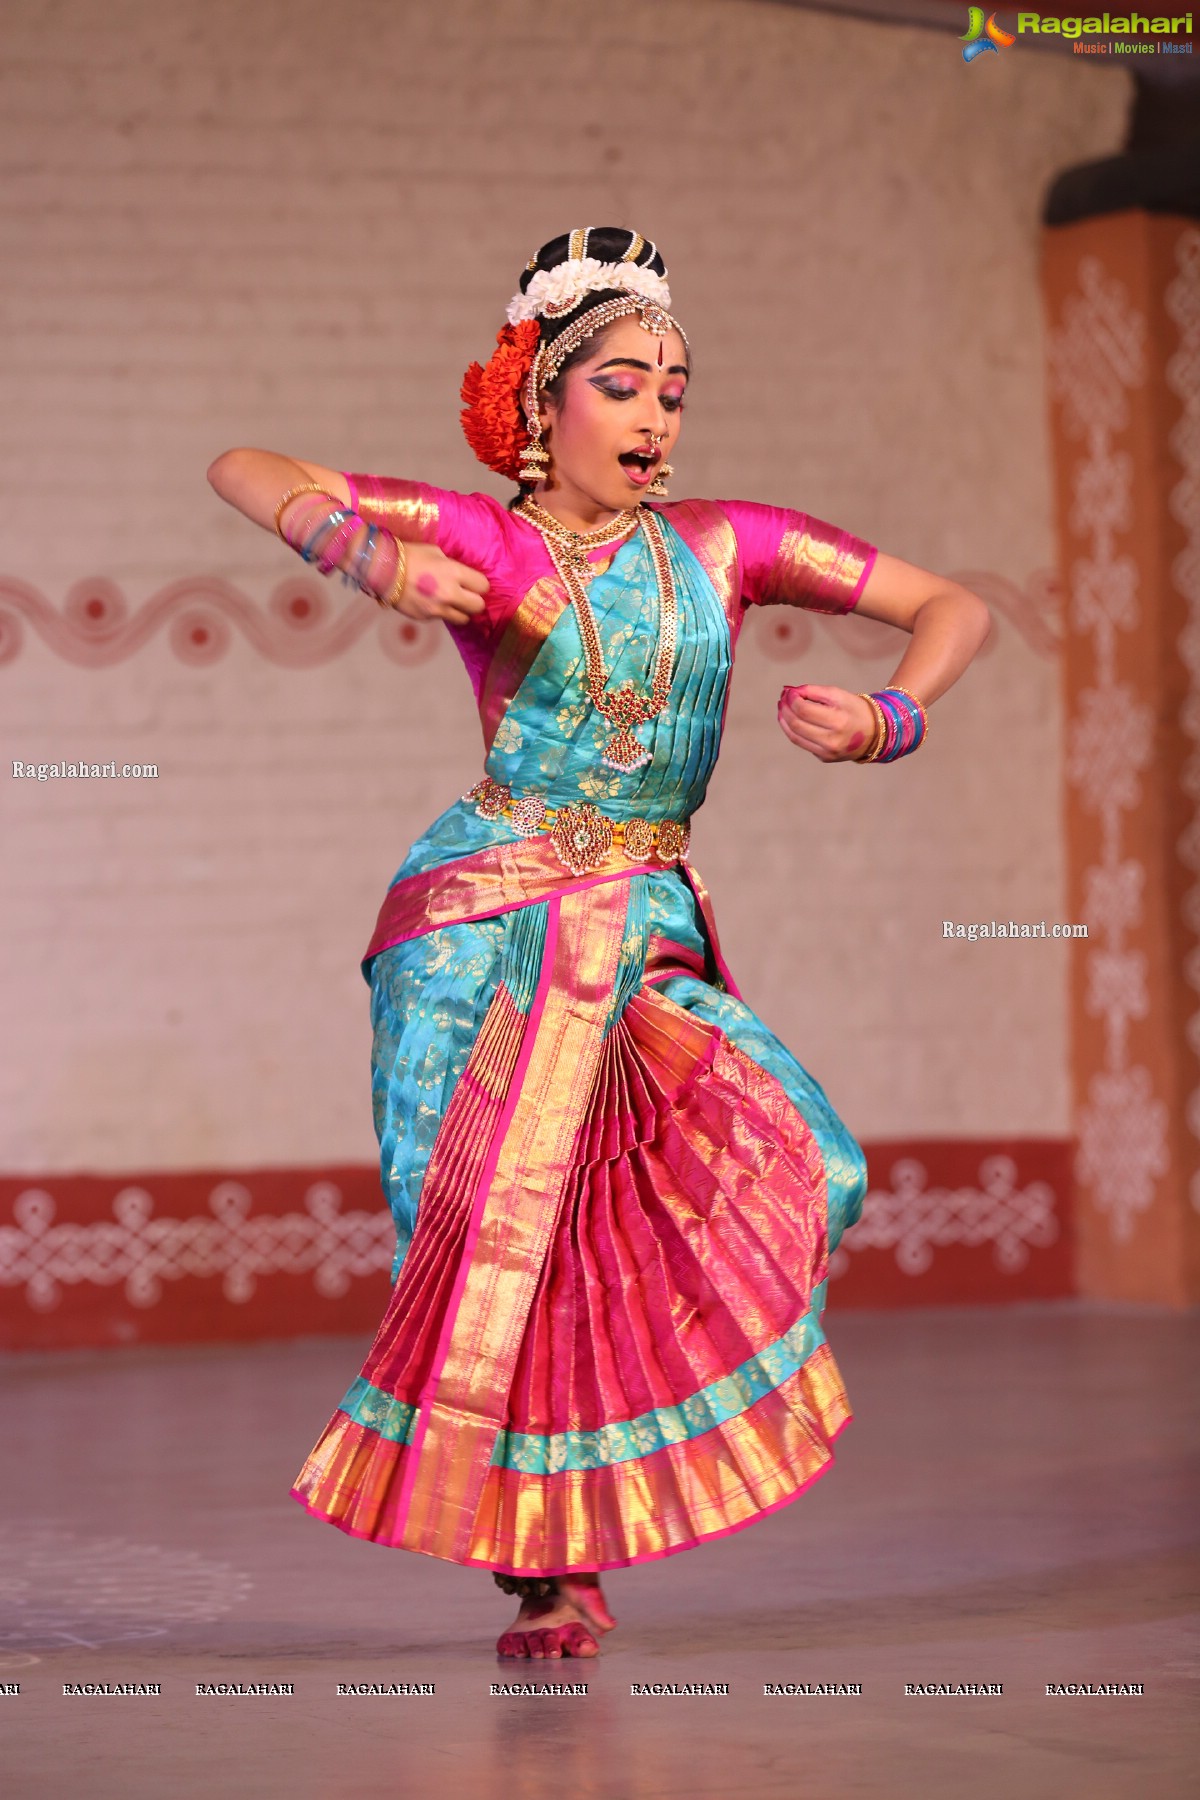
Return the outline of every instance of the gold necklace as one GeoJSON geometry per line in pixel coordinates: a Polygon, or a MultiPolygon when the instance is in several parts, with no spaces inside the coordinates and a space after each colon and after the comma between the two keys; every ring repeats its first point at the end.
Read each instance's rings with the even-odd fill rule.
{"type": "Polygon", "coordinates": [[[567,526],[531,497],[527,496],[515,510],[530,521],[545,539],[552,539],[572,561],[579,565],[581,573],[588,579],[593,572],[587,557],[588,550],[608,543],[618,537],[627,537],[638,526],[639,508],[624,509],[611,521],[605,525],[583,532],[567,526]]]}
{"type": "MultiPolygon", "coordinates": [[[[553,518],[530,500],[518,507],[540,533],[576,612],[585,651],[586,689],[589,699],[616,730],[603,744],[601,764],[627,773],[650,762],[652,753],[633,734],[633,727],[647,722],[662,712],[669,698],[677,628],[677,601],[672,569],[660,522],[654,513],[640,508],[632,517],[645,533],[655,567],[659,601],[658,646],[649,693],[629,679],[611,694],[604,691],[608,677],[597,624],[584,584],[591,574],[582,545],[587,539],[603,543],[607,537],[572,532],[554,519],[553,526],[543,523],[534,513],[553,518]]],[[[610,537],[615,526],[601,528],[610,537]]]]}

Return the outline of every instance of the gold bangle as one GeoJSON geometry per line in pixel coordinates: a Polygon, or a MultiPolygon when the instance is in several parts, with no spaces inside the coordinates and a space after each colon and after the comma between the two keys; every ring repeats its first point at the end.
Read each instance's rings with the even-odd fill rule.
{"type": "Polygon", "coordinates": [[[402,594],[406,581],[407,570],[406,565],[406,549],[403,541],[395,538],[398,554],[398,563],[395,576],[387,594],[380,598],[380,604],[394,609],[402,594]]]}
{"type": "Polygon", "coordinates": [[[883,748],[887,734],[887,720],[882,708],[870,693],[861,693],[857,696],[866,700],[872,711],[875,721],[875,732],[870,744],[865,752],[854,760],[864,763],[873,762],[883,748]]]}
{"type": "Polygon", "coordinates": [[[336,503],[336,498],[318,484],[310,482],[290,489],[282,498],[275,509],[274,516],[274,528],[282,540],[286,543],[281,526],[282,515],[289,502],[305,493],[318,493],[336,503]]]}

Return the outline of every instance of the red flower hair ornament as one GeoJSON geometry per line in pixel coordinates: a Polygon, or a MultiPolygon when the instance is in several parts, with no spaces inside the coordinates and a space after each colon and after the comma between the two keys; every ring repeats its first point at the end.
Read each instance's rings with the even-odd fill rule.
{"type": "Polygon", "coordinates": [[[460,395],[465,407],[460,416],[465,437],[477,458],[493,471],[514,481],[518,479],[519,457],[530,441],[521,397],[540,342],[540,324],[535,318],[504,326],[498,334],[495,348],[486,366],[474,361],[464,375],[460,395]]]}

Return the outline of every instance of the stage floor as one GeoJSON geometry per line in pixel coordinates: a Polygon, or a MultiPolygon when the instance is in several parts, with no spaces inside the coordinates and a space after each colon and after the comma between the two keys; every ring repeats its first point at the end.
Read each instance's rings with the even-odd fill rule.
{"type": "Polygon", "coordinates": [[[826,1315],[856,1418],[836,1443],[836,1465],[793,1505],[714,1545],[606,1577],[618,1625],[595,1660],[529,1664],[497,1659],[492,1646],[515,1606],[484,1574],[355,1541],[304,1514],[286,1490],[359,1364],[367,1346],[354,1339],[12,1359],[0,1365],[0,1686],[0,1761],[4,1800],[191,1800],[191,1796],[322,1800],[839,1800],[876,1794],[889,1800],[1168,1800],[1195,1793],[1200,1756],[1200,1490],[1196,1477],[1200,1316],[1065,1303],[826,1315]],[[587,1682],[587,1695],[493,1695],[495,1683],[587,1682]],[[290,1695],[196,1695],[197,1683],[294,1684],[290,1695]],[[161,1695],[63,1694],[64,1683],[156,1683],[161,1695]],[[434,1684],[434,1694],[338,1695],[338,1683],[434,1684]],[[861,1694],[763,1694],[765,1683],[861,1685],[861,1694]],[[729,1693],[633,1695],[632,1684],[728,1684],[729,1693]],[[1046,1694],[1050,1683],[1142,1685],[1142,1694],[1046,1694]],[[906,1685],[1003,1684],[1003,1694],[906,1694],[906,1685]]]}

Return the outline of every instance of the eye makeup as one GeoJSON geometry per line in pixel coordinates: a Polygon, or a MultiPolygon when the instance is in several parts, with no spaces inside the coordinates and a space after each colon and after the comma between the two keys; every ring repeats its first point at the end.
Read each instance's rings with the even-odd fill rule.
{"type": "Polygon", "coordinates": [[[601,392],[615,399],[623,400],[636,397],[639,391],[637,386],[619,382],[609,377],[590,378],[590,384],[601,392]]]}
{"type": "MultiPolygon", "coordinates": [[[[638,386],[620,382],[610,377],[601,376],[589,378],[589,384],[608,396],[618,400],[626,400],[636,397],[640,391],[638,386]]],[[[660,395],[661,404],[669,411],[682,410],[684,389],[666,392],[660,395]]]]}

